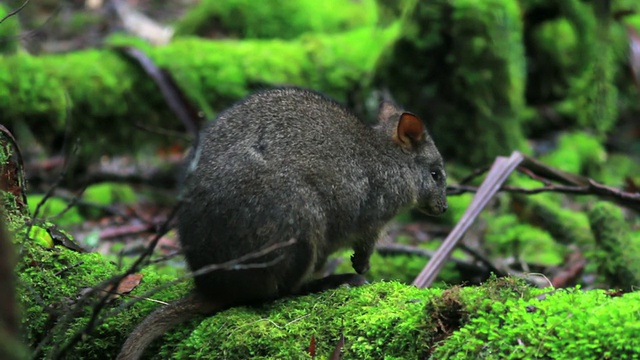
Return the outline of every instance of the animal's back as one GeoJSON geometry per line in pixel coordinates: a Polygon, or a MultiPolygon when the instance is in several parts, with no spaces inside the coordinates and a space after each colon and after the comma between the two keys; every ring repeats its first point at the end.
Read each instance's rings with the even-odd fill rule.
{"type": "Polygon", "coordinates": [[[356,139],[366,136],[369,129],[340,105],[319,94],[305,90],[288,88],[266,91],[252,95],[221,114],[215,123],[204,130],[186,179],[183,209],[179,215],[179,232],[187,258],[193,270],[209,264],[222,263],[259,250],[270,244],[286,241],[293,237],[297,242],[294,246],[274,252],[253,262],[269,262],[282,255],[283,259],[278,265],[239,272],[214,272],[196,279],[199,288],[232,289],[239,281],[250,282],[252,278],[262,279],[248,289],[256,289],[256,297],[277,297],[279,290],[294,286],[309,275],[315,265],[338,246],[325,240],[332,235],[328,229],[344,233],[353,229],[340,229],[327,221],[332,217],[342,218],[347,224],[362,200],[363,187],[357,184],[367,177],[354,163],[354,152],[367,151],[356,139]]]}
{"type": "Polygon", "coordinates": [[[255,93],[221,114],[216,122],[204,131],[203,141],[208,142],[209,155],[214,156],[224,153],[230,153],[250,151],[255,156],[254,160],[282,161],[312,157],[316,160],[325,155],[334,158],[338,149],[353,151],[358,148],[360,144],[344,141],[345,137],[355,138],[369,134],[369,128],[361,123],[351,112],[338,103],[321,94],[309,90],[296,88],[282,88],[255,93]]]}

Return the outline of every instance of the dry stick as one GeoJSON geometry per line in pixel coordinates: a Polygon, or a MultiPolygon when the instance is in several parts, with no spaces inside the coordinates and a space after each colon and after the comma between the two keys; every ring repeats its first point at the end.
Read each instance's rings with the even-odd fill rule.
{"type": "Polygon", "coordinates": [[[469,228],[473,222],[488,203],[491,198],[495,195],[509,175],[514,171],[524,158],[520,152],[514,151],[509,158],[500,157],[496,158],[491,169],[479,189],[471,204],[464,214],[462,218],[447,237],[431,259],[415,280],[413,284],[420,288],[427,287],[431,285],[449,257],[456,245],[469,228]]]}
{"type": "Polygon", "coordinates": [[[183,124],[188,131],[195,136],[197,141],[198,130],[196,122],[197,116],[192,105],[188,103],[186,99],[169,73],[165,72],[161,69],[142,51],[132,47],[121,47],[121,51],[137,61],[138,63],[148,75],[156,84],[169,107],[183,124]]]}

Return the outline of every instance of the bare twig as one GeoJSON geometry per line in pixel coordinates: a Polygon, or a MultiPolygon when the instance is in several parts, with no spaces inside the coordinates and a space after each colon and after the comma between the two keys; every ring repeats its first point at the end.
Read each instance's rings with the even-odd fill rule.
{"type": "MultiPolygon", "coordinates": [[[[548,179],[541,176],[529,168],[520,165],[518,170],[526,174],[532,178],[545,184],[545,186],[534,188],[527,188],[515,187],[506,185],[501,187],[500,191],[525,194],[535,194],[545,192],[554,192],[578,195],[594,195],[598,197],[616,202],[617,204],[634,210],[640,212],[640,193],[632,193],[628,192],[601,184],[591,179],[572,174],[566,177],[559,177],[560,172],[551,172],[547,170],[554,169],[545,165],[545,170],[543,172],[547,174],[552,174],[553,178],[569,185],[554,184],[548,179]]],[[[448,188],[448,195],[453,195],[478,191],[477,187],[466,185],[450,185],[448,188]]],[[[537,166],[537,170],[542,169],[537,166]]]]}
{"type": "Polygon", "coordinates": [[[10,12],[1,19],[0,20],[0,24],[9,18],[15,15],[21,11],[29,2],[31,0],[25,0],[25,2],[18,8],[10,12]]]}
{"type": "Polygon", "coordinates": [[[84,261],[81,261],[74,264],[60,270],[53,274],[56,276],[58,276],[64,273],[65,272],[75,268],[84,264],[84,261]]]}

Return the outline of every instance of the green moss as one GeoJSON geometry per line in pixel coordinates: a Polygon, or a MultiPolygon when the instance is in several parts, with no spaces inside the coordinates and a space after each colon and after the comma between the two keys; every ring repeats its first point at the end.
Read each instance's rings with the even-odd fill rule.
{"type": "Polygon", "coordinates": [[[576,49],[578,38],[575,28],[569,20],[565,18],[560,18],[555,20],[542,23],[539,27],[535,29],[534,34],[535,45],[539,46],[538,51],[545,52],[549,57],[553,56],[556,57],[560,67],[567,71],[571,69],[575,69],[577,61],[576,56],[576,49]]]}
{"type": "Polygon", "coordinates": [[[466,193],[461,195],[451,196],[447,197],[448,203],[448,208],[447,212],[443,216],[445,221],[451,224],[457,224],[461,219],[464,213],[471,203],[473,199],[475,194],[466,193]]]}
{"type": "Polygon", "coordinates": [[[176,25],[176,35],[211,35],[218,36],[226,34],[231,37],[248,38],[274,38],[291,39],[308,32],[319,33],[335,33],[353,29],[357,27],[375,25],[377,18],[377,8],[375,0],[366,0],[354,2],[346,2],[339,0],[331,0],[320,2],[312,0],[281,1],[275,0],[265,0],[258,2],[247,0],[228,0],[223,2],[214,0],[203,0],[186,12],[176,25]]]}
{"type": "MultiPolygon", "coordinates": [[[[25,329],[27,343],[33,350],[47,334],[52,337],[44,343],[43,353],[47,354],[62,345],[85,326],[90,316],[92,306],[98,301],[98,297],[92,298],[83,307],[75,308],[75,303],[86,289],[92,287],[116,274],[118,270],[114,263],[106,262],[99,253],[82,254],[60,247],[49,250],[25,242],[24,254],[17,268],[19,279],[18,299],[23,309],[23,322],[25,329]]],[[[85,339],[75,346],[67,358],[80,359],[102,359],[107,354],[115,354],[124,338],[122,328],[132,328],[140,319],[154,308],[157,304],[150,301],[140,301],[128,311],[115,316],[115,307],[121,300],[115,299],[107,307],[108,316],[103,324],[96,329],[93,337],[85,339]]],[[[143,293],[171,280],[169,276],[156,274],[151,268],[143,272],[144,278],[135,291],[143,293]]],[[[180,286],[163,290],[151,297],[166,300],[175,299],[185,293],[188,283],[180,286]]]]}
{"type": "Polygon", "coordinates": [[[615,288],[634,289],[640,281],[640,239],[631,237],[631,229],[625,220],[621,209],[614,205],[604,202],[598,202],[589,213],[590,224],[596,240],[597,251],[595,259],[599,265],[600,273],[604,275],[608,285],[615,288]]]}
{"type": "MultiPolygon", "coordinates": [[[[78,157],[110,155],[124,152],[134,153],[142,146],[167,143],[166,139],[139,129],[135,124],[166,129],[181,129],[180,125],[168,108],[156,86],[133,61],[129,61],[114,49],[80,51],[66,54],[35,57],[23,55],[0,57],[0,77],[0,111],[7,126],[18,123],[26,123],[40,142],[46,146],[52,146],[57,135],[62,134],[67,122],[72,130],[70,138],[79,139],[78,157]]],[[[334,35],[308,35],[293,41],[274,40],[210,41],[194,38],[181,38],[166,46],[147,49],[148,54],[157,65],[169,71],[188,98],[203,108],[222,109],[258,88],[288,84],[310,87],[344,100],[354,86],[368,83],[372,76],[376,62],[398,35],[398,24],[385,28],[368,27],[334,35]]],[[[121,45],[126,42],[120,37],[118,41],[121,45]]]]}
{"type": "Polygon", "coordinates": [[[574,243],[587,248],[593,245],[593,236],[589,228],[589,222],[585,213],[567,207],[563,207],[561,197],[553,196],[557,194],[539,194],[531,196],[515,196],[514,200],[517,206],[523,206],[524,208],[520,216],[548,231],[555,240],[562,244],[570,244],[574,243]]]}
{"type": "MultiPolygon", "coordinates": [[[[371,269],[364,275],[369,282],[386,281],[396,281],[410,285],[427,263],[428,258],[422,256],[406,254],[391,254],[385,255],[375,252],[370,259],[371,269]]],[[[341,262],[334,273],[354,273],[351,263],[350,258],[353,253],[351,250],[345,250],[331,257],[341,262]]],[[[453,263],[448,262],[438,277],[438,281],[449,284],[459,282],[460,276],[453,263]]],[[[464,257],[458,252],[453,255],[458,258],[464,257]]],[[[436,242],[432,243],[437,246],[436,242]]]]}
{"type": "MultiPolygon", "coordinates": [[[[53,197],[49,197],[44,204],[41,204],[37,217],[41,219],[51,219],[58,225],[63,227],[81,223],[85,220],[79,213],[77,207],[72,207],[67,210],[69,205],[68,202],[58,198],[53,197]]],[[[37,194],[28,195],[28,205],[30,213],[34,214],[37,207],[44,197],[44,195],[37,194]]]]}
{"type": "MultiPolygon", "coordinates": [[[[430,352],[435,359],[454,354],[463,355],[492,354],[499,357],[518,351],[556,358],[561,355],[590,354],[597,356],[609,351],[616,357],[639,346],[635,335],[640,318],[638,293],[611,298],[598,291],[559,291],[539,300],[534,297],[543,291],[526,287],[519,281],[507,278],[490,281],[481,287],[443,289],[420,289],[394,282],[380,282],[358,288],[341,288],[307,296],[286,298],[256,307],[237,307],[210,317],[181,325],[172,330],[149,351],[155,359],[200,357],[235,359],[258,358],[306,358],[309,342],[315,337],[318,356],[327,357],[334,349],[342,333],[346,337],[343,358],[379,358],[402,359],[426,358],[430,352]],[[612,325],[616,330],[616,339],[603,340],[612,325]],[[452,334],[437,348],[435,343],[452,334]]],[[[62,345],[86,324],[96,299],[79,308],[73,307],[83,291],[118,272],[114,264],[107,262],[98,254],[80,254],[60,247],[50,250],[26,243],[18,269],[20,283],[19,300],[22,305],[27,344],[33,348],[47,335],[51,335],[42,348],[45,354],[62,345]]],[[[109,304],[99,319],[106,321],[78,343],[65,358],[72,359],[100,359],[114,356],[127,333],[158,304],[144,299],[125,312],[117,313],[120,299],[109,304]]],[[[158,268],[146,268],[140,285],[133,289],[131,296],[144,296],[147,291],[170,281],[174,277],[158,274],[158,268]]],[[[155,294],[151,298],[169,302],[184,295],[191,284],[184,283],[155,294]]]]}
{"type": "Polygon", "coordinates": [[[579,124],[592,130],[601,137],[611,130],[617,119],[618,113],[617,101],[618,91],[614,83],[616,72],[614,46],[612,46],[611,22],[609,13],[602,13],[597,7],[597,2],[590,6],[578,0],[563,1],[561,7],[564,13],[576,27],[578,34],[578,58],[580,62],[581,73],[572,80],[572,87],[570,97],[574,98],[576,103],[577,119],[579,124]]]}
{"type": "Polygon", "coordinates": [[[521,113],[524,108],[525,70],[525,57],[522,35],[523,26],[519,4],[514,0],[498,0],[482,1],[466,0],[440,1],[415,1],[403,25],[403,35],[378,70],[378,81],[388,86],[398,101],[427,119],[437,144],[445,157],[473,166],[489,163],[498,155],[505,155],[514,150],[527,150],[522,132],[521,113]]]}
{"type": "Polygon", "coordinates": [[[561,265],[567,248],[555,242],[550,233],[544,230],[531,225],[521,223],[515,214],[507,214],[498,216],[485,216],[487,223],[487,232],[484,237],[489,251],[495,254],[511,256],[514,255],[530,264],[549,266],[554,266],[561,265]]]}
{"type": "Polygon", "coordinates": [[[606,161],[606,151],[601,143],[596,137],[583,132],[569,132],[561,135],[558,140],[556,149],[550,153],[541,157],[541,161],[549,165],[571,173],[581,174],[592,177],[598,178],[601,174],[601,170],[606,161]]]}
{"type": "Polygon", "coordinates": [[[567,97],[569,87],[569,79],[579,71],[578,49],[578,36],[577,31],[571,22],[565,18],[560,18],[543,22],[539,26],[530,28],[532,41],[529,45],[531,55],[530,64],[535,70],[535,76],[531,76],[527,85],[527,91],[528,99],[534,103],[553,101],[567,97]]]}
{"type": "Polygon", "coordinates": [[[630,293],[620,297],[611,297],[600,291],[585,292],[575,289],[554,291],[541,297],[512,296],[501,301],[484,300],[485,309],[479,311],[468,320],[461,329],[444,341],[431,355],[432,359],[514,358],[531,359],[537,358],[546,359],[634,359],[640,352],[640,338],[636,336],[640,328],[640,292],[630,293]]]}
{"type": "Polygon", "coordinates": [[[635,184],[640,183],[640,172],[637,171],[638,165],[638,161],[624,154],[609,153],[606,160],[602,165],[601,177],[599,180],[603,183],[613,187],[624,188],[627,179],[631,179],[635,184]]]}
{"type": "Polygon", "coordinates": [[[110,205],[116,203],[131,204],[137,202],[137,197],[135,191],[130,185],[115,183],[101,183],[88,187],[83,194],[83,200],[100,205],[110,205]]]}
{"type": "Polygon", "coordinates": [[[422,317],[421,310],[429,298],[441,291],[437,290],[426,291],[392,282],[351,289],[341,288],[319,294],[276,301],[270,305],[253,308],[235,308],[202,321],[191,332],[167,337],[173,341],[165,342],[160,351],[154,358],[165,358],[171,355],[181,358],[205,356],[212,358],[241,359],[265,359],[269,358],[300,359],[309,357],[307,349],[312,337],[315,336],[318,356],[325,358],[333,351],[343,330],[346,341],[342,358],[415,358],[422,345],[416,341],[420,331],[415,326],[422,317]]]}

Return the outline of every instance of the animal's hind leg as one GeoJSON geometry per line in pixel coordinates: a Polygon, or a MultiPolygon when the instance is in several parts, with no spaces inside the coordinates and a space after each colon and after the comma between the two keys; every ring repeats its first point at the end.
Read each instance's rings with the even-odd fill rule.
{"type": "Polygon", "coordinates": [[[353,287],[361,286],[368,283],[366,279],[361,275],[353,273],[348,273],[346,274],[339,274],[331,275],[306,283],[298,290],[297,294],[305,294],[314,293],[336,288],[342,285],[347,285],[353,287]]]}

